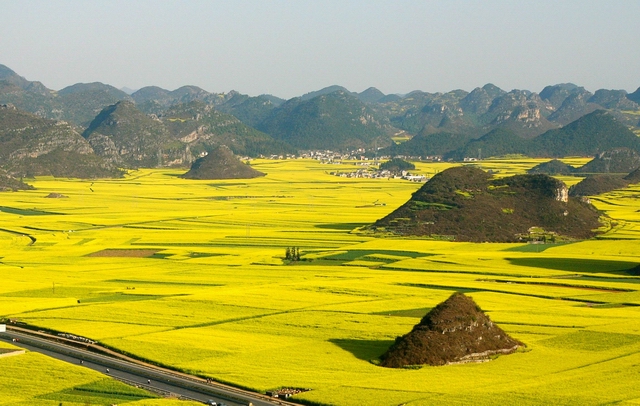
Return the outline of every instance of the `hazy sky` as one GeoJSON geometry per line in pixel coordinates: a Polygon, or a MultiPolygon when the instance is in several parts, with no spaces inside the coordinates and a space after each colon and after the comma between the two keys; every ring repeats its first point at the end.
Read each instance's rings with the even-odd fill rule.
{"type": "Polygon", "coordinates": [[[506,90],[525,89],[540,92],[545,85],[572,82],[593,91],[602,88],[635,91],[640,85],[640,0],[566,0],[496,1],[414,0],[230,1],[142,1],[95,0],[57,1],[0,0],[0,62],[28,79],[40,81],[55,90],[80,82],[99,82],[135,89],[153,84],[170,90],[189,84],[214,92],[238,91],[252,95],[268,93],[287,99],[337,83],[357,93],[373,85],[385,93],[406,93],[415,89],[431,92],[474,88],[490,82],[506,90]]]}

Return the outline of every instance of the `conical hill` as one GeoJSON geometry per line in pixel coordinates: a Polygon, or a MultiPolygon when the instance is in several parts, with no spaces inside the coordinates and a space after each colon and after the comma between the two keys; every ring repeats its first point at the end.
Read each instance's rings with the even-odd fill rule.
{"type": "Polygon", "coordinates": [[[265,174],[256,170],[240,161],[227,146],[219,146],[205,156],[198,159],[193,163],[190,170],[181,177],[188,179],[198,179],[202,180],[209,179],[247,179],[265,176],[265,174]]]}
{"type": "Polygon", "coordinates": [[[546,174],[551,176],[556,175],[570,175],[575,171],[575,167],[571,166],[557,159],[554,159],[547,162],[542,163],[535,166],[526,172],[529,174],[546,174]]]}
{"type": "Polygon", "coordinates": [[[458,363],[488,360],[491,355],[500,354],[510,354],[525,344],[512,338],[490,320],[473,300],[469,297],[457,292],[431,310],[411,332],[399,338],[381,358],[381,366],[395,368],[411,365],[418,365],[425,364],[437,366],[452,363],[458,363]]]}

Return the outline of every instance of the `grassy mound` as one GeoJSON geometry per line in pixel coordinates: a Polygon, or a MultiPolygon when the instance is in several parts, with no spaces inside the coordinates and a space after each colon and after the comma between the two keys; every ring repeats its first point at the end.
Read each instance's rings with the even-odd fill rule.
{"type": "Polygon", "coordinates": [[[215,149],[205,156],[195,161],[192,165],[191,169],[181,177],[188,179],[198,179],[202,180],[207,179],[211,180],[216,179],[247,179],[265,176],[265,174],[254,169],[248,165],[241,162],[232,152],[227,146],[220,146],[215,149]]]}
{"type": "Polygon", "coordinates": [[[574,167],[563,162],[557,159],[553,159],[553,160],[537,165],[528,171],[529,174],[536,174],[559,175],[570,175],[576,171],[574,167]]]}
{"type": "Polygon", "coordinates": [[[388,351],[381,357],[382,361],[380,366],[396,368],[412,365],[426,364],[431,365],[443,365],[451,363],[468,362],[487,360],[491,356],[497,354],[510,354],[525,344],[512,338],[490,320],[473,300],[458,291],[433,309],[406,335],[398,338],[388,351]]]}
{"type": "Polygon", "coordinates": [[[380,170],[387,170],[393,172],[400,172],[410,170],[415,170],[415,165],[410,162],[404,160],[400,158],[394,158],[381,164],[379,167],[380,170]]]}
{"type": "Polygon", "coordinates": [[[435,176],[414,193],[410,200],[390,214],[370,226],[368,230],[388,232],[400,235],[413,235],[459,241],[488,242],[510,242],[523,241],[543,235],[545,239],[560,236],[579,239],[592,237],[599,226],[599,213],[593,206],[578,199],[569,198],[566,184],[546,175],[519,175],[493,180],[490,175],[480,169],[468,166],[447,169],[435,176]]]}

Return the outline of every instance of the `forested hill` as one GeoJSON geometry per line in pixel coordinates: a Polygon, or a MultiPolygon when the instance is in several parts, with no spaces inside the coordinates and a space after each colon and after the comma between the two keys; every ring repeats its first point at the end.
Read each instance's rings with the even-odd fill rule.
{"type": "MultiPolygon", "coordinates": [[[[4,65],[0,65],[0,104],[12,104],[17,108],[44,118],[66,121],[79,132],[85,131],[103,110],[120,102],[129,102],[149,118],[162,120],[190,103],[200,103],[220,113],[207,127],[236,153],[252,155],[281,155],[309,149],[342,150],[364,148],[373,153],[374,149],[385,148],[379,154],[414,156],[444,156],[448,159],[461,159],[467,157],[486,157],[514,153],[552,157],[570,154],[588,155],[619,147],[636,148],[630,134],[640,134],[640,88],[631,94],[623,90],[599,89],[592,93],[583,87],[570,83],[548,85],[538,93],[528,90],[504,90],[490,83],[468,91],[460,89],[433,93],[417,90],[404,94],[385,94],[373,86],[357,93],[336,84],[287,100],[271,95],[249,96],[232,90],[225,93],[210,92],[194,85],[184,85],[173,91],[150,85],[129,94],[103,82],[78,83],[59,90],[48,89],[43,83],[26,79],[4,65]],[[397,134],[411,140],[403,145],[394,145],[390,138],[397,134]],[[599,117],[605,111],[618,125],[599,117]],[[244,125],[222,117],[224,113],[232,115],[244,125]],[[219,126],[220,119],[231,125],[219,126]]],[[[189,164],[189,151],[163,148],[162,155],[150,160],[141,159],[135,164],[158,165],[189,164]]],[[[108,160],[117,161],[112,146],[101,144],[100,148],[111,151],[108,160]]],[[[192,126],[195,120],[189,119],[184,128],[192,126]]],[[[144,122],[150,122],[141,115],[136,115],[144,122]]],[[[192,145],[200,153],[202,146],[192,145]]],[[[120,157],[120,161],[127,162],[128,157],[120,157]]]]}
{"type": "Polygon", "coordinates": [[[496,179],[492,179],[490,174],[472,166],[463,166],[448,169],[436,175],[413,194],[410,200],[368,228],[372,231],[405,235],[421,236],[458,241],[487,242],[515,242],[528,240],[532,229],[539,229],[544,236],[572,238],[589,238],[600,225],[598,211],[588,203],[568,197],[568,190],[564,183],[546,175],[520,175],[496,179]]]}
{"type": "Polygon", "coordinates": [[[380,115],[367,105],[352,95],[342,90],[329,93],[306,100],[299,98],[289,100],[276,109],[259,125],[259,129],[299,149],[335,149],[384,147],[391,144],[391,136],[394,131],[386,118],[380,115]]]}
{"type": "Polygon", "coordinates": [[[240,161],[227,146],[222,145],[214,149],[205,156],[198,159],[193,163],[189,171],[180,177],[187,179],[195,179],[202,180],[207,179],[211,180],[218,179],[248,179],[265,176],[265,174],[240,161]]]}
{"type": "Polygon", "coordinates": [[[640,152],[640,139],[626,126],[621,123],[611,114],[602,110],[596,110],[561,128],[551,130],[532,138],[525,138],[517,135],[512,129],[498,128],[476,139],[459,134],[441,133],[417,136],[401,145],[396,145],[380,152],[384,154],[418,156],[443,155],[446,159],[461,160],[466,157],[481,158],[514,154],[520,154],[536,157],[592,156],[605,151],[617,148],[626,148],[640,152]]]}
{"type": "Polygon", "coordinates": [[[201,155],[221,145],[228,145],[236,154],[253,156],[295,152],[293,148],[274,139],[270,136],[246,125],[232,115],[219,112],[211,105],[196,100],[188,103],[174,105],[160,116],[143,114],[133,102],[123,101],[107,107],[95,118],[83,134],[97,153],[112,162],[131,167],[183,166],[188,165],[201,155]]]}

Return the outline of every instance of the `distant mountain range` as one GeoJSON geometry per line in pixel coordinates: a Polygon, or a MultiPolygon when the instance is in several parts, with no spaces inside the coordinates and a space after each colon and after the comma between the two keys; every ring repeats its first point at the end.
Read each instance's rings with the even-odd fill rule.
{"type": "Polygon", "coordinates": [[[591,156],[612,149],[624,147],[640,152],[640,138],[625,125],[615,118],[613,114],[604,110],[597,110],[581,117],[563,127],[546,131],[538,136],[526,137],[519,135],[513,128],[498,127],[477,138],[469,134],[451,133],[420,134],[402,144],[395,144],[380,151],[381,155],[420,156],[442,156],[446,159],[459,160],[466,158],[482,159],[487,157],[519,154],[536,157],[591,156]]]}
{"type": "Polygon", "coordinates": [[[625,147],[640,152],[637,136],[640,132],[640,88],[634,92],[602,89],[592,93],[579,86],[569,83],[547,86],[539,93],[526,90],[505,91],[490,83],[471,91],[455,90],[445,93],[412,92],[405,95],[387,95],[372,87],[358,94],[340,86],[332,86],[288,100],[269,95],[249,96],[233,91],[226,93],[211,93],[195,86],[184,86],[172,91],[153,86],[124,91],[103,83],[80,83],[55,91],[36,81],[29,81],[4,65],[0,65],[0,104],[9,104],[43,119],[61,120],[86,139],[92,152],[110,164],[127,167],[180,165],[186,167],[205,152],[224,144],[237,154],[251,156],[294,153],[299,150],[321,149],[342,150],[362,148],[371,151],[383,148],[377,154],[415,157],[438,156],[448,159],[479,158],[509,154],[556,157],[570,155],[594,155],[610,149],[625,147]],[[412,138],[403,144],[395,144],[391,137],[401,134],[412,138]]]}

